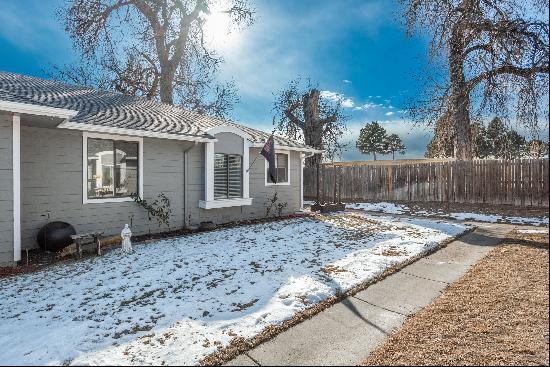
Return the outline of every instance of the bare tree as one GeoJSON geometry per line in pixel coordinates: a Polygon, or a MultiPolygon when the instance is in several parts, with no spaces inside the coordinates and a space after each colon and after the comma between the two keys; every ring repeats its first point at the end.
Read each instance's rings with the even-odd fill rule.
{"type": "MultiPolygon", "coordinates": [[[[139,95],[171,104],[178,103],[202,113],[224,116],[235,95],[233,83],[215,84],[215,77],[223,59],[208,47],[204,32],[205,17],[219,0],[67,0],[66,7],[59,11],[59,15],[77,50],[81,52],[83,65],[93,67],[86,81],[110,81],[108,87],[121,92],[139,95]]],[[[245,0],[229,0],[225,12],[231,17],[235,26],[249,25],[253,20],[254,11],[245,0]]],[[[53,69],[57,76],[76,82],[82,77],[77,68],[59,67],[53,69]]]]}
{"type": "MultiPolygon", "coordinates": [[[[322,98],[318,86],[312,84],[310,79],[304,80],[298,78],[290,82],[289,86],[277,95],[274,105],[274,110],[279,116],[274,122],[278,130],[290,138],[302,141],[309,146],[319,149],[325,150],[325,159],[332,160],[342,150],[343,146],[340,140],[346,130],[345,123],[347,117],[342,114],[341,101],[335,101],[322,98]]],[[[314,167],[322,160],[320,153],[305,161],[307,166],[314,167]]]]}
{"type": "Polygon", "coordinates": [[[457,159],[468,160],[473,158],[472,138],[470,125],[473,118],[479,119],[488,114],[497,114],[506,119],[514,118],[519,122],[536,130],[541,118],[548,120],[549,33],[548,18],[548,0],[400,0],[404,6],[409,34],[413,32],[416,26],[428,31],[431,37],[430,52],[432,61],[436,61],[440,55],[445,58],[448,75],[442,83],[433,85],[411,110],[413,118],[434,124],[438,121],[446,122],[448,118],[440,119],[445,115],[450,118],[454,145],[454,154],[457,159]]]}

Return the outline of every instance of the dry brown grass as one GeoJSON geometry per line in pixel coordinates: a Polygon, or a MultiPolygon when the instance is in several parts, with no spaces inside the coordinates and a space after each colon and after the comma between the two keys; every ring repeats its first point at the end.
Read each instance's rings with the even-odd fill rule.
{"type": "Polygon", "coordinates": [[[458,281],[452,284],[430,305],[408,319],[402,328],[394,334],[363,363],[366,365],[549,365],[548,335],[549,331],[549,277],[548,238],[547,234],[522,234],[515,232],[501,245],[493,250],[458,281]]]}

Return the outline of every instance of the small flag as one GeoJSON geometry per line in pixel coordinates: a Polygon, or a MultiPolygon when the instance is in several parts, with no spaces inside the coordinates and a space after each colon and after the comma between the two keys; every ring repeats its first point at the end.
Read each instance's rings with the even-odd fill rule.
{"type": "Polygon", "coordinates": [[[268,139],[263,148],[260,154],[265,157],[268,162],[268,172],[273,183],[277,183],[277,174],[275,162],[275,146],[273,137],[273,133],[268,139]]]}

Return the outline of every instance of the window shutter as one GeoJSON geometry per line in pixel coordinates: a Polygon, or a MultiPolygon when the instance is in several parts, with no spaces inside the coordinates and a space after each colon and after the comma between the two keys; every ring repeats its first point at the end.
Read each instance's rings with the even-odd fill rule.
{"type": "Polygon", "coordinates": [[[243,174],[242,169],[242,157],[239,155],[228,155],[228,197],[233,198],[242,197],[242,178],[243,174]]]}
{"type": "Polygon", "coordinates": [[[223,154],[215,154],[214,171],[214,198],[227,198],[227,183],[228,179],[227,168],[228,164],[227,156],[223,154]]]}
{"type": "Polygon", "coordinates": [[[242,197],[242,183],[243,185],[242,177],[243,173],[242,169],[242,157],[238,155],[215,154],[214,171],[214,199],[231,198],[238,198],[242,197]]]}

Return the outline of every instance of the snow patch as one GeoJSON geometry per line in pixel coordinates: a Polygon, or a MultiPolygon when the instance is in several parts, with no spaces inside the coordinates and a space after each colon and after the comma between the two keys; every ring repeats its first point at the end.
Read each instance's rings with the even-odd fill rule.
{"type": "Polygon", "coordinates": [[[132,255],[124,255],[118,250],[110,250],[103,256],[57,265],[35,273],[0,279],[0,352],[3,364],[152,365],[192,365],[237,337],[252,338],[270,325],[278,325],[311,305],[380,275],[389,267],[424,253],[440,243],[465,231],[466,225],[434,220],[371,216],[358,212],[342,214],[295,219],[225,229],[135,246],[132,255]]]}

